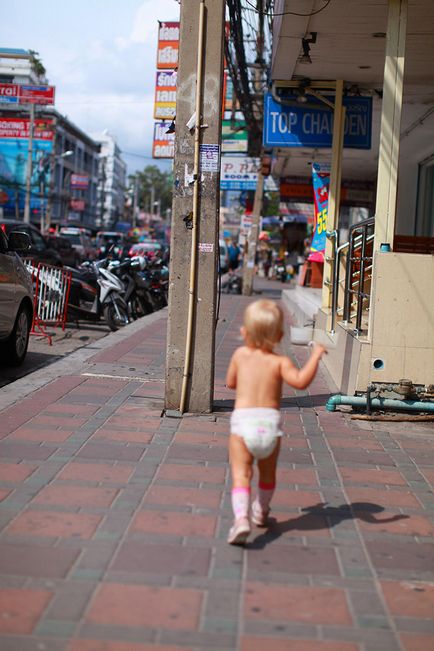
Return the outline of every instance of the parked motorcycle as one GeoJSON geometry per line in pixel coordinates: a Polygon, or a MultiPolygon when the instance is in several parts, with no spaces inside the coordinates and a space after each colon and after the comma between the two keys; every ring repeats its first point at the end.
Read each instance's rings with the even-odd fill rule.
{"type": "Polygon", "coordinates": [[[125,293],[124,298],[128,305],[130,316],[135,319],[158,310],[167,305],[168,281],[169,277],[168,268],[158,259],[150,260],[142,256],[137,256],[120,261],[113,261],[108,268],[121,279],[125,287],[125,293]]]}
{"type": "Polygon", "coordinates": [[[110,329],[114,331],[129,323],[128,307],[124,298],[125,288],[121,280],[106,268],[108,263],[106,259],[90,263],[85,263],[77,269],[70,269],[72,277],[68,306],[68,320],[86,319],[97,322],[104,318],[110,329]]]}

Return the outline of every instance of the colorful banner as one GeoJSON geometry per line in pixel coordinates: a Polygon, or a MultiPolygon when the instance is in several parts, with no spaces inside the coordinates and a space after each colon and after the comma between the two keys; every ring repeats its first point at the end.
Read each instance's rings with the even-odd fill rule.
{"type": "MultiPolygon", "coordinates": [[[[26,188],[26,177],[28,150],[29,120],[14,118],[2,118],[0,122],[0,205],[3,209],[5,217],[15,217],[17,204],[20,212],[24,211],[26,188]]],[[[31,212],[39,213],[42,195],[47,197],[50,180],[50,166],[52,150],[53,133],[50,120],[35,120],[33,139],[32,168],[30,204],[31,212]]]]}
{"type": "Polygon", "coordinates": [[[178,63],[179,39],[179,22],[159,22],[157,60],[157,69],[160,70],[177,68],[178,63]]]}
{"type": "Polygon", "coordinates": [[[315,229],[311,245],[311,250],[307,260],[318,262],[324,262],[324,254],[326,243],[327,222],[328,212],[328,201],[330,177],[330,164],[325,164],[313,163],[312,168],[312,174],[314,198],[315,229]]]}
{"type": "Polygon", "coordinates": [[[55,92],[55,87],[45,85],[41,86],[17,84],[0,83],[0,103],[11,103],[15,104],[19,103],[24,104],[38,104],[47,105],[54,104],[55,92]]]}
{"type": "Polygon", "coordinates": [[[176,113],[176,95],[177,73],[175,70],[169,70],[165,71],[157,71],[156,76],[155,96],[154,107],[154,119],[173,119],[176,113]]]}
{"type": "Polygon", "coordinates": [[[174,157],[174,149],[175,133],[166,134],[169,124],[170,123],[158,122],[154,124],[154,130],[153,149],[152,154],[153,158],[166,159],[166,158],[170,159],[174,157]]]}

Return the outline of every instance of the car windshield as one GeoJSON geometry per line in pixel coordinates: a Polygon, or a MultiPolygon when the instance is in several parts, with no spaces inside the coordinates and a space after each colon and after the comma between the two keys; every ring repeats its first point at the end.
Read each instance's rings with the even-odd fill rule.
{"type": "Polygon", "coordinates": [[[110,233],[106,233],[98,235],[97,242],[99,246],[103,246],[110,242],[117,244],[122,240],[122,236],[120,234],[110,233]]]}
{"type": "Polygon", "coordinates": [[[63,231],[62,236],[63,237],[67,239],[72,243],[70,244],[80,244],[81,242],[80,234],[76,233],[64,233],[63,231]]]}

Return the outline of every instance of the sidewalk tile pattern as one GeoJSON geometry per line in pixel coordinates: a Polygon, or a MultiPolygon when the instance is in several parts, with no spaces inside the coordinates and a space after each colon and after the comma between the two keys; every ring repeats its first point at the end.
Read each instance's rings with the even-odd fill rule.
{"type": "MultiPolygon", "coordinates": [[[[245,548],[227,546],[226,535],[232,520],[227,452],[228,421],[234,394],[223,385],[227,365],[238,339],[244,306],[252,299],[225,295],[221,304],[216,342],[215,412],[175,419],[163,417],[166,312],[130,336],[124,336],[83,363],[83,373],[59,377],[0,414],[0,648],[4,651],[203,651],[427,651],[434,648],[434,438],[432,430],[421,424],[368,423],[351,419],[347,412],[326,413],[324,405],[332,390],[325,370],[321,370],[307,392],[285,388],[281,406],[285,433],[269,529],[254,529],[245,548]]],[[[307,360],[308,348],[291,345],[287,336],[282,345],[298,365],[307,360]]],[[[279,300],[278,284],[264,283],[262,289],[279,300]]]]}

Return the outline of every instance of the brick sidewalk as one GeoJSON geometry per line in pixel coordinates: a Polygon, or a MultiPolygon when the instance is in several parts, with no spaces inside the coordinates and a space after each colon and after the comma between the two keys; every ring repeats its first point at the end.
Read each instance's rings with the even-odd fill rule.
{"type": "MultiPolygon", "coordinates": [[[[351,420],[347,414],[325,412],[324,403],[332,389],[321,371],[307,392],[287,391],[283,400],[285,438],[279,468],[279,485],[273,503],[274,524],[267,530],[254,530],[246,550],[229,546],[225,541],[231,520],[230,489],[226,449],[229,411],[233,394],[223,386],[228,359],[237,344],[245,297],[223,296],[218,330],[214,415],[176,419],[162,418],[166,314],[88,358],[77,373],[60,376],[1,413],[0,424],[0,627],[2,651],[168,651],[186,650],[293,651],[426,651],[434,649],[434,496],[434,439],[431,428],[415,424],[373,423],[351,420]]],[[[307,354],[305,347],[292,347],[291,353],[302,363],[307,354]]]]}

